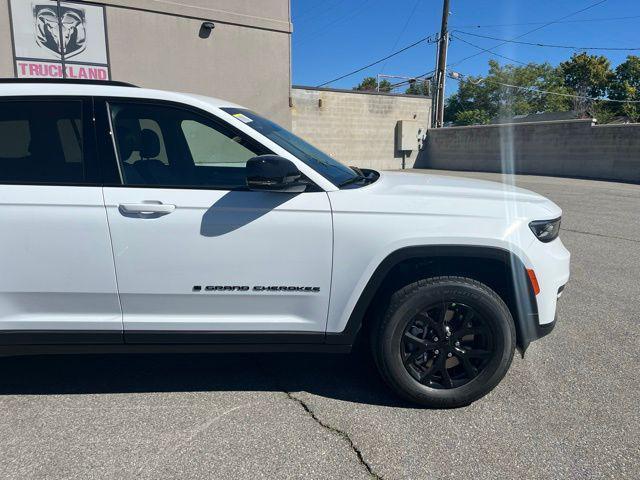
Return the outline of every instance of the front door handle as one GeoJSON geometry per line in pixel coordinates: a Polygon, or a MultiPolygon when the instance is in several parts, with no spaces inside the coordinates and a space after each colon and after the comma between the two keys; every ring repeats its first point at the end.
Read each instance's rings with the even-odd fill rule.
{"type": "Polygon", "coordinates": [[[176,206],[171,204],[164,204],[160,202],[132,204],[119,204],[119,210],[125,214],[130,214],[151,215],[156,214],[165,215],[173,212],[176,208],[176,206]]]}

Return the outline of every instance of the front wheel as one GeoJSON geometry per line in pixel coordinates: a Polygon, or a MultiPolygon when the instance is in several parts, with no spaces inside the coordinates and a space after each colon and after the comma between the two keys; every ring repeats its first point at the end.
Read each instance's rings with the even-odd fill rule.
{"type": "Polygon", "coordinates": [[[373,331],[373,345],[374,357],[383,378],[398,394],[410,401],[429,407],[448,408],[467,405],[491,391],[505,375],[512,361],[516,340],[514,324],[510,311],[501,298],[487,286],[475,280],[463,277],[437,277],[419,281],[403,288],[392,296],[388,310],[373,331]]]}

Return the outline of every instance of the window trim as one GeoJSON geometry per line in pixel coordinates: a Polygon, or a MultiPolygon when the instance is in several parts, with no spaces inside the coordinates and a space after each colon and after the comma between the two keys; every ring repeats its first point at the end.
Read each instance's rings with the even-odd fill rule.
{"type": "Polygon", "coordinates": [[[110,103],[109,101],[104,101],[104,108],[105,106],[104,112],[107,116],[108,125],[109,131],[109,135],[111,139],[110,144],[113,150],[113,159],[115,160],[118,178],[120,179],[120,184],[124,186],[125,184],[124,176],[123,174],[122,163],[119,157],[118,149],[116,144],[115,131],[113,124],[113,120],[110,103]]]}
{"type": "Polygon", "coordinates": [[[31,186],[60,186],[83,187],[102,187],[102,172],[98,161],[95,140],[93,98],[89,96],[69,95],[23,95],[19,96],[0,96],[0,107],[4,104],[11,102],[79,102],[81,106],[83,137],[83,167],[88,180],[82,183],[76,182],[57,182],[9,181],[0,179],[0,185],[31,186]]]}
{"type": "MultiPolygon", "coordinates": [[[[195,185],[190,186],[162,185],[126,185],[123,179],[114,136],[109,103],[126,103],[144,105],[172,107],[181,110],[200,116],[213,123],[229,130],[235,134],[249,140],[271,154],[276,154],[271,149],[258,140],[239,129],[224,119],[206,110],[184,103],[168,100],[148,98],[128,97],[94,96],[94,101],[96,116],[96,133],[98,137],[100,164],[103,170],[112,174],[117,171],[118,182],[108,181],[103,177],[103,183],[104,187],[127,188],[147,188],[181,190],[236,191],[251,191],[246,187],[228,188],[210,185],[199,186],[195,185]]],[[[304,193],[319,192],[324,191],[312,180],[302,174],[305,179],[310,185],[304,193]]]]}

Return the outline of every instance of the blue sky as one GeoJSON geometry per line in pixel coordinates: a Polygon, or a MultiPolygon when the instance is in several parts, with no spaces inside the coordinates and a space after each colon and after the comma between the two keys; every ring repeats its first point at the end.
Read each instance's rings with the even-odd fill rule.
{"type": "MultiPolygon", "coordinates": [[[[318,85],[383,57],[439,30],[442,7],[442,0],[292,0],[293,38],[293,84],[317,86],[318,85]]],[[[507,39],[513,38],[542,25],[512,25],[535,22],[548,23],[599,2],[591,0],[451,0],[450,29],[507,39]],[[472,25],[492,25],[485,28],[477,28],[472,25]]],[[[567,19],[562,23],[550,25],[520,39],[520,41],[587,47],[640,47],[640,0],[608,0],[601,4],[567,19]],[[637,18],[600,20],[632,16],[637,18]]],[[[351,88],[366,76],[374,76],[378,73],[409,76],[422,74],[435,68],[436,45],[424,43],[365,71],[330,85],[336,88],[351,88]]],[[[548,62],[555,65],[570,57],[573,50],[511,44],[506,44],[495,51],[500,54],[525,62],[548,62]]],[[[493,57],[501,63],[511,63],[485,53],[456,65],[453,69],[464,74],[482,75],[487,72],[487,61],[493,57]]],[[[479,50],[454,38],[449,51],[449,65],[479,50]]],[[[630,52],[594,50],[589,52],[608,56],[614,66],[623,61],[627,54],[640,55],[640,51],[630,52]]],[[[485,49],[501,42],[457,33],[462,38],[485,49]]],[[[455,91],[455,82],[450,81],[448,94],[455,91]]]]}

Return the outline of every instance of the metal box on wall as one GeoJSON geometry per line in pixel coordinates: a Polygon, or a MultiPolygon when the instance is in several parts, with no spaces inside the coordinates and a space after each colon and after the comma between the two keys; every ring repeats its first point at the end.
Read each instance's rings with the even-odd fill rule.
{"type": "Polygon", "coordinates": [[[399,120],[397,124],[397,136],[396,140],[397,146],[397,150],[402,151],[414,151],[419,149],[419,132],[420,128],[418,122],[414,120],[399,120]]]}

